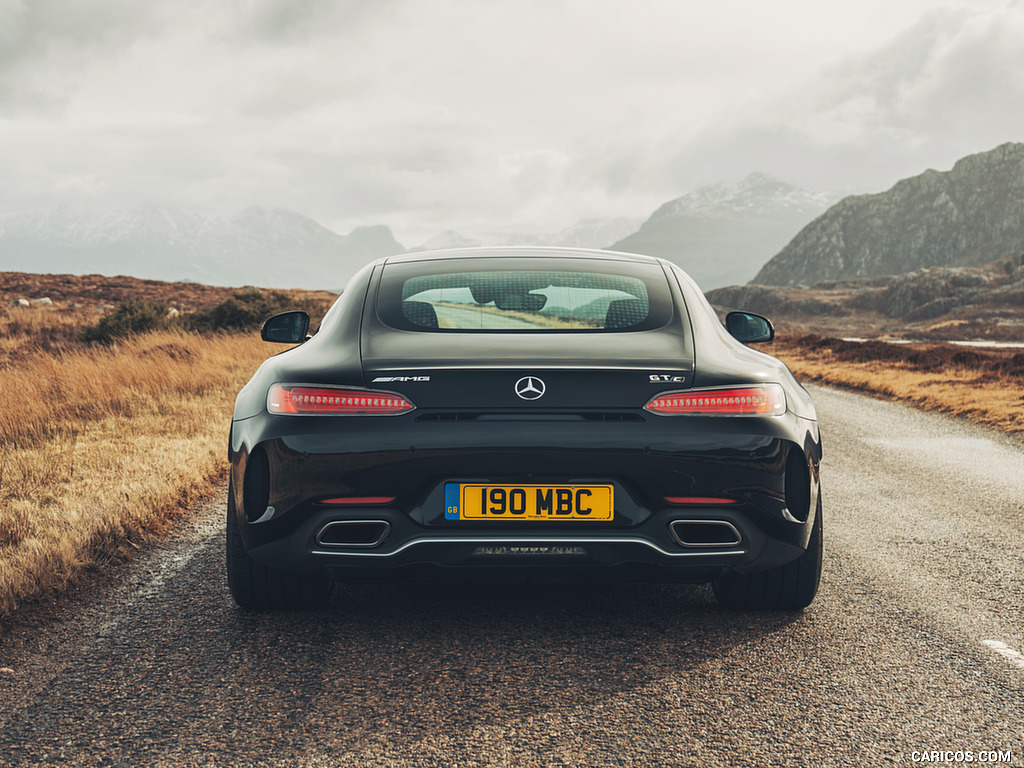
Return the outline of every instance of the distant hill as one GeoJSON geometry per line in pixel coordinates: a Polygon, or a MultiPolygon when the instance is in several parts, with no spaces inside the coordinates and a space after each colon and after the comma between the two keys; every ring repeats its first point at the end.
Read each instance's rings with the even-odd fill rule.
{"type": "Polygon", "coordinates": [[[546,233],[512,232],[464,233],[448,230],[435,235],[423,243],[409,250],[420,251],[450,248],[489,246],[536,245],[560,247],[601,248],[635,230],[641,223],[640,219],[625,217],[603,218],[596,217],[582,219],[556,232],[546,233]]]}
{"type": "MultiPolygon", "coordinates": [[[[169,282],[123,276],[108,276],[96,274],[78,275],[44,273],[0,272],[0,314],[7,312],[8,317],[30,318],[35,312],[57,312],[69,317],[73,315],[84,318],[81,322],[91,322],[94,317],[110,311],[123,302],[143,300],[160,303],[185,313],[204,311],[233,297],[262,292],[256,288],[246,286],[233,287],[211,286],[193,282],[169,282]]],[[[266,293],[284,293],[293,299],[296,307],[309,306],[310,302],[328,306],[337,296],[333,292],[301,289],[271,290],[266,293]]],[[[45,339],[48,335],[43,333],[40,338],[45,339]]]]}
{"type": "Polygon", "coordinates": [[[285,288],[322,288],[340,290],[355,271],[374,258],[405,252],[386,226],[359,228],[344,237],[299,214],[281,209],[251,208],[231,217],[209,217],[194,211],[145,205],[127,209],[96,211],[66,206],[39,213],[12,215],[0,219],[0,270],[45,273],[125,275],[168,281],[188,280],[213,285],[255,285],[285,288]]]}
{"type": "Polygon", "coordinates": [[[636,229],[641,223],[640,218],[617,217],[619,218],[590,218],[582,219],[554,234],[552,238],[543,244],[559,247],[604,248],[610,243],[618,240],[636,229]]]}
{"type": "Polygon", "coordinates": [[[16,307],[18,303],[49,299],[51,303],[47,306],[32,305],[33,309],[73,310],[88,309],[103,309],[131,300],[143,300],[159,302],[176,308],[203,309],[226,300],[243,288],[214,287],[192,282],[169,282],[135,278],[127,276],[77,275],[44,273],[0,272],[0,307],[16,307]]]}
{"type": "Polygon", "coordinates": [[[924,268],[906,274],[844,280],[827,280],[809,287],[778,286],[753,284],[727,287],[707,292],[707,299],[722,309],[744,309],[765,314],[775,320],[798,325],[817,332],[838,335],[873,336],[886,335],[908,339],[984,339],[1020,342],[1024,331],[1024,252],[1014,256],[971,267],[942,267],[924,268]]]}
{"type": "Polygon", "coordinates": [[[616,250],[663,257],[679,265],[705,290],[747,282],[768,259],[788,242],[803,227],[839,198],[837,193],[808,191],[756,172],[737,183],[707,186],[664,204],[635,232],[607,247],[616,250]]]}
{"type": "Polygon", "coordinates": [[[1016,254],[1024,247],[1024,143],[1008,143],[986,152],[964,157],[949,172],[926,171],[918,176],[901,181],[884,193],[847,197],[805,227],[761,269],[752,282],[765,285],[813,284],[826,280],[861,278],[907,273],[926,267],[979,265],[1016,254]]]}

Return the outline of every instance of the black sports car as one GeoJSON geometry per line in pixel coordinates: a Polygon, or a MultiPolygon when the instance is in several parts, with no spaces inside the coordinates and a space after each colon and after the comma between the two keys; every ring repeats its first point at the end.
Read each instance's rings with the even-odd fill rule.
{"type": "Polygon", "coordinates": [[[230,433],[230,490],[227,519],[227,569],[231,595],[244,608],[316,606],[327,599],[332,581],[455,579],[532,581],[581,580],[711,582],[719,602],[727,607],[801,609],[817,592],[822,560],[822,529],[819,485],[820,437],[812,400],[781,362],[744,345],[773,338],[770,321],[752,313],[730,312],[724,326],[690,277],[666,260],[612,252],[542,248],[439,250],[383,259],[366,266],[350,282],[311,337],[307,313],[290,311],[268,319],[261,330],[264,340],[300,345],[267,360],[238,395],[230,433]]]}

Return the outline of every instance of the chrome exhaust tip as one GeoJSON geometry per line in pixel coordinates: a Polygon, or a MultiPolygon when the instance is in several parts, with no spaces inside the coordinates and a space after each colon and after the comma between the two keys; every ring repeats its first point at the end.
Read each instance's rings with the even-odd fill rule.
{"type": "Polygon", "coordinates": [[[728,521],[712,520],[675,520],[669,524],[670,531],[673,538],[679,545],[689,548],[726,548],[739,546],[742,541],[742,536],[736,527],[728,521]]]}
{"type": "Polygon", "coordinates": [[[319,546],[335,548],[372,548],[381,544],[390,531],[390,523],[382,520],[341,520],[328,522],[319,531],[316,536],[316,542],[319,546]]]}

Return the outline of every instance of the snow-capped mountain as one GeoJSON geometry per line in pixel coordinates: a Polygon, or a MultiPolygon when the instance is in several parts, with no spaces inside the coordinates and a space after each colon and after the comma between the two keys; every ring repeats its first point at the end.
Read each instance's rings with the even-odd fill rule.
{"type": "Polygon", "coordinates": [[[366,227],[342,236],[295,212],[279,209],[251,208],[229,217],[211,217],[191,210],[142,205],[130,208],[99,211],[67,206],[41,212],[0,217],[0,270],[81,274],[95,273],[167,280],[188,280],[214,285],[256,285],[285,288],[295,287],[341,289],[352,274],[369,261],[380,256],[405,252],[387,227],[366,227]]]}
{"type": "Polygon", "coordinates": [[[840,193],[808,191],[761,173],[754,173],[737,183],[706,186],[662,205],[636,232],[610,245],[611,249],[664,257],[679,265],[691,275],[704,290],[745,283],[753,277],[761,266],[784,246],[806,225],[841,197],[840,193]]]}
{"type": "Polygon", "coordinates": [[[559,231],[552,233],[534,233],[519,231],[479,233],[462,233],[447,229],[410,250],[415,251],[433,250],[447,248],[489,246],[534,245],[587,248],[601,248],[635,230],[642,223],[641,219],[627,217],[582,219],[559,231]]]}
{"type": "Polygon", "coordinates": [[[735,184],[723,183],[703,187],[663,205],[654,216],[693,215],[701,214],[711,217],[731,216],[736,213],[771,214],[783,208],[801,212],[808,210],[829,207],[839,196],[832,192],[809,191],[781,181],[763,173],[754,172],[735,184]]]}

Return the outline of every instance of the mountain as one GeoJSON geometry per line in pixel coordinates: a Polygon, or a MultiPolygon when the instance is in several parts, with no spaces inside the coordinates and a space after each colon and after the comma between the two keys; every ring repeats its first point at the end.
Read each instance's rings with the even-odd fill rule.
{"type": "Polygon", "coordinates": [[[610,249],[663,257],[679,265],[705,290],[748,281],[771,254],[777,252],[805,225],[839,198],[835,193],[811,192],[783,182],[761,173],[754,173],[737,183],[707,186],[664,204],[636,232],[610,245],[610,249]]]}
{"type": "Polygon", "coordinates": [[[420,251],[464,247],[526,245],[539,245],[560,247],[601,248],[635,230],[640,223],[639,219],[627,217],[595,218],[580,219],[571,225],[553,233],[508,232],[464,233],[448,230],[435,235],[410,251],[420,251]]]}
{"type": "Polygon", "coordinates": [[[344,237],[297,213],[280,209],[251,208],[229,217],[210,217],[191,210],[142,205],[131,208],[97,211],[65,206],[39,213],[8,215],[0,220],[0,270],[54,273],[124,275],[168,281],[186,280],[214,285],[258,285],[282,288],[328,288],[339,291],[354,272],[374,258],[406,251],[385,226],[359,228],[344,237]]]}
{"type": "Polygon", "coordinates": [[[634,218],[619,217],[617,218],[588,218],[582,219],[554,234],[546,243],[553,246],[564,247],[595,248],[605,248],[609,243],[617,241],[636,229],[641,223],[640,219],[634,218]]]}
{"type": "Polygon", "coordinates": [[[903,274],[926,267],[979,265],[1018,253],[1024,246],[1024,143],[1006,143],[993,150],[960,159],[948,173],[929,170],[913,178],[903,179],[886,192],[845,198],[809,224],[763,267],[752,282],[767,285],[811,284],[828,280],[903,274]]]}
{"type": "Polygon", "coordinates": [[[505,236],[494,236],[490,237],[465,234],[452,230],[446,230],[431,237],[419,245],[411,248],[409,252],[416,252],[457,248],[479,247],[485,244],[485,239],[488,245],[508,245],[505,236]]]}
{"type": "Polygon", "coordinates": [[[1024,324],[1024,252],[1014,256],[971,267],[930,267],[899,275],[826,281],[807,287],[750,284],[716,289],[706,293],[708,300],[723,310],[744,309],[769,315],[774,320],[827,335],[890,336],[907,339],[968,340],[982,339],[1019,342],[1024,324]]]}

